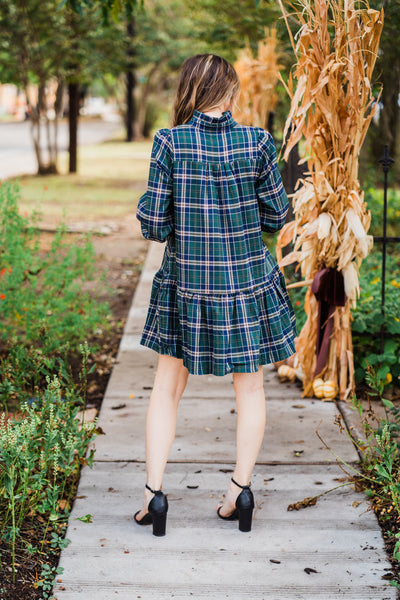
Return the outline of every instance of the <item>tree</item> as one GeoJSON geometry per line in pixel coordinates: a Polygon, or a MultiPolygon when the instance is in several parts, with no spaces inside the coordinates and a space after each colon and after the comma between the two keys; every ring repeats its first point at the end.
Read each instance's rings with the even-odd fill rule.
{"type": "Polygon", "coordinates": [[[109,17],[111,16],[115,22],[118,22],[123,12],[128,15],[128,19],[133,14],[134,10],[137,6],[139,4],[143,5],[143,0],[141,2],[137,2],[137,0],[62,0],[59,6],[61,7],[65,5],[69,6],[75,12],[81,16],[83,16],[88,9],[96,8],[101,10],[104,25],[109,23],[109,17]]]}
{"type": "Polygon", "coordinates": [[[56,13],[54,2],[34,0],[26,3],[16,1],[0,0],[0,81],[12,83],[23,89],[28,103],[33,141],[38,163],[38,173],[56,172],[57,148],[57,128],[58,118],[62,110],[62,97],[63,85],[61,57],[65,55],[65,37],[63,33],[64,21],[62,15],[56,13]],[[52,123],[49,118],[48,85],[51,80],[56,85],[55,99],[53,103],[54,119],[52,123]],[[44,120],[47,143],[48,157],[47,164],[44,160],[41,145],[41,120],[44,120]],[[30,82],[36,84],[37,94],[29,87],[30,82]]]}
{"type": "Polygon", "coordinates": [[[399,42],[400,20],[400,0],[376,0],[371,2],[371,7],[379,9],[383,7],[385,17],[381,40],[379,58],[377,66],[377,79],[383,86],[381,98],[382,108],[379,112],[377,121],[371,123],[370,142],[371,157],[375,162],[382,156],[384,144],[388,144],[391,157],[396,157],[399,141],[399,117],[400,109],[399,105],[400,89],[400,47],[399,42]]]}
{"type": "Polygon", "coordinates": [[[122,25],[114,23],[103,28],[101,13],[98,7],[89,7],[82,18],[68,6],[61,8],[58,0],[0,0],[0,81],[17,84],[25,92],[29,106],[32,136],[38,163],[38,173],[57,172],[57,142],[58,120],[63,111],[62,99],[65,85],[89,82],[95,76],[108,70],[115,72],[124,68],[125,52],[125,33],[122,25]],[[48,155],[46,162],[41,144],[42,121],[45,127],[48,155]],[[55,94],[51,93],[51,87],[55,88],[55,94]],[[29,87],[31,83],[36,84],[35,88],[29,87]]]}
{"type": "MultiPolygon", "coordinates": [[[[238,51],[248,42],[256,53],[258,41],[265,37],[265,27],[273,26],[280,16],[279,5],[271,0],[266,0],[258,3],[254,0],[226,0],[222,3],[217,0],[188,0],[188,5],[193,11],[193,37],[204,41],[217,53],[221,53],[230,61],[236,60],[238,51]]],[[[282,32],[285,28],[279,27],[282,32]]]]}
{"type": "Polygon", "coordinates": [[[171,0],[167,3],[157,0],[146,0],[146,11],[138,11],[136,17],[137,28],[136,39],[137,101],[136,129],[139,135],[146,133],[147,123],[151,109],[152,103],[159,103],[160,107],[170,105],[175,87],[178,72],[184,60],[193,54],[210,51],[208,47],[202,40],[193,39],[193,28],[192,13],[185,0],[171,0]]]}

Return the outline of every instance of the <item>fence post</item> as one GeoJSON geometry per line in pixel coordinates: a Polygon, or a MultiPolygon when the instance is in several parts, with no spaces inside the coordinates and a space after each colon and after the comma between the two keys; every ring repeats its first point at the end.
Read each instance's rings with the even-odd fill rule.
{"type": "Polygon", "coordinates": [[[384,173],[384,195],[383,218],[383,227],[382,250],[382,268],[381,281],[382,285],[381,292],[381,311],[382,317],[380,347],[381,354],[383,354],[384,348],[384,339],[385,329],[384,325],[385,303],[385,287],[386,265],[387,221],[387,175],[391,165],[394,161],[389,155],[388,145],[384,145],[384,152],[382,158],[377,162],[381,163],[384,173]]]}

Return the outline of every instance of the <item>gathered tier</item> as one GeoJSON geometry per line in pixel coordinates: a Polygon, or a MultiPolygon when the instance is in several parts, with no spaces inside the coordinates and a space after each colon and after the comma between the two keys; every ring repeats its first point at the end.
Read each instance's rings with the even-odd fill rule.
{"type": "Polygon", "coordinates": [[[277,264],[268,275],[264,284],[253,289],[227,294],[207,294],[185,291],[179,288],[175,279],[168,277],[159,272],[154,276],[149,307],[145,325],[140,343],[160,353],[183,359],[183,363],[190,373],[199,375],[212,374],[219,376],[232,372],[256,372],[261,365],[279,361],[291,356],[295,352],[294,341],[296,334],[295,315],[287,293],[282,273],[277,264]]]}

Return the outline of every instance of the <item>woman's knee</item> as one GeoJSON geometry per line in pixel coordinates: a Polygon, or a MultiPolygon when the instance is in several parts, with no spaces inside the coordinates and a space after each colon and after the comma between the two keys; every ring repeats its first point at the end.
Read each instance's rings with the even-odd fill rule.
{"type": "Polygon", "coordinates": [[[164,355],[160,354],[156,373],[153,388],[163,392],[174,398],[178,387],[181,388],[186,381],[187,380],[188,372],[187,368],[183,366],[183,360],[169,355],[164,355]]]}
{"type": "Polygon", "coordinates": [[[254,393],[258,391],[264,390],[263,371],[262,366],[260,366],[257,372],[247,373],[233,373],[233,385],[236,393],[242,394],[243,393],[254,393]]]}

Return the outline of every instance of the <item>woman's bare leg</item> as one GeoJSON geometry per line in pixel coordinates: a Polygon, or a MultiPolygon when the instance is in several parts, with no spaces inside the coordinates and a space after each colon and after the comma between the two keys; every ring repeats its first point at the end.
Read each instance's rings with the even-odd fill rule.
{"type": "MultiPolygon", "coordinates": [[[[162,479],[167,461],[175,435],[178,404],[186,385],[189,373],[187,368],[183,366],[183,360],[167,355],[159,355],[159,359],[146,417],[146,457],[147,483],[152,489],[157,490],[161,489],[162,479]]],[[[143,509],[137,516],[138,521],[147,513],[147,506],[154,494],[145,489],[143,509]]]]}
{"type": "MultiPolygon", "coordinates": [[[[251,475],[263,441],[266,419],[266,409],[262,365],[256,373],[233,373],[233,382],[236,395],[237,412],[236,463],[233,478],[241,485],[249,485],[251,475]]],[[[236,499],[242,489],[231,483],[220,512],[222,516],[228,516],[234,511],[236,499]]]]}

